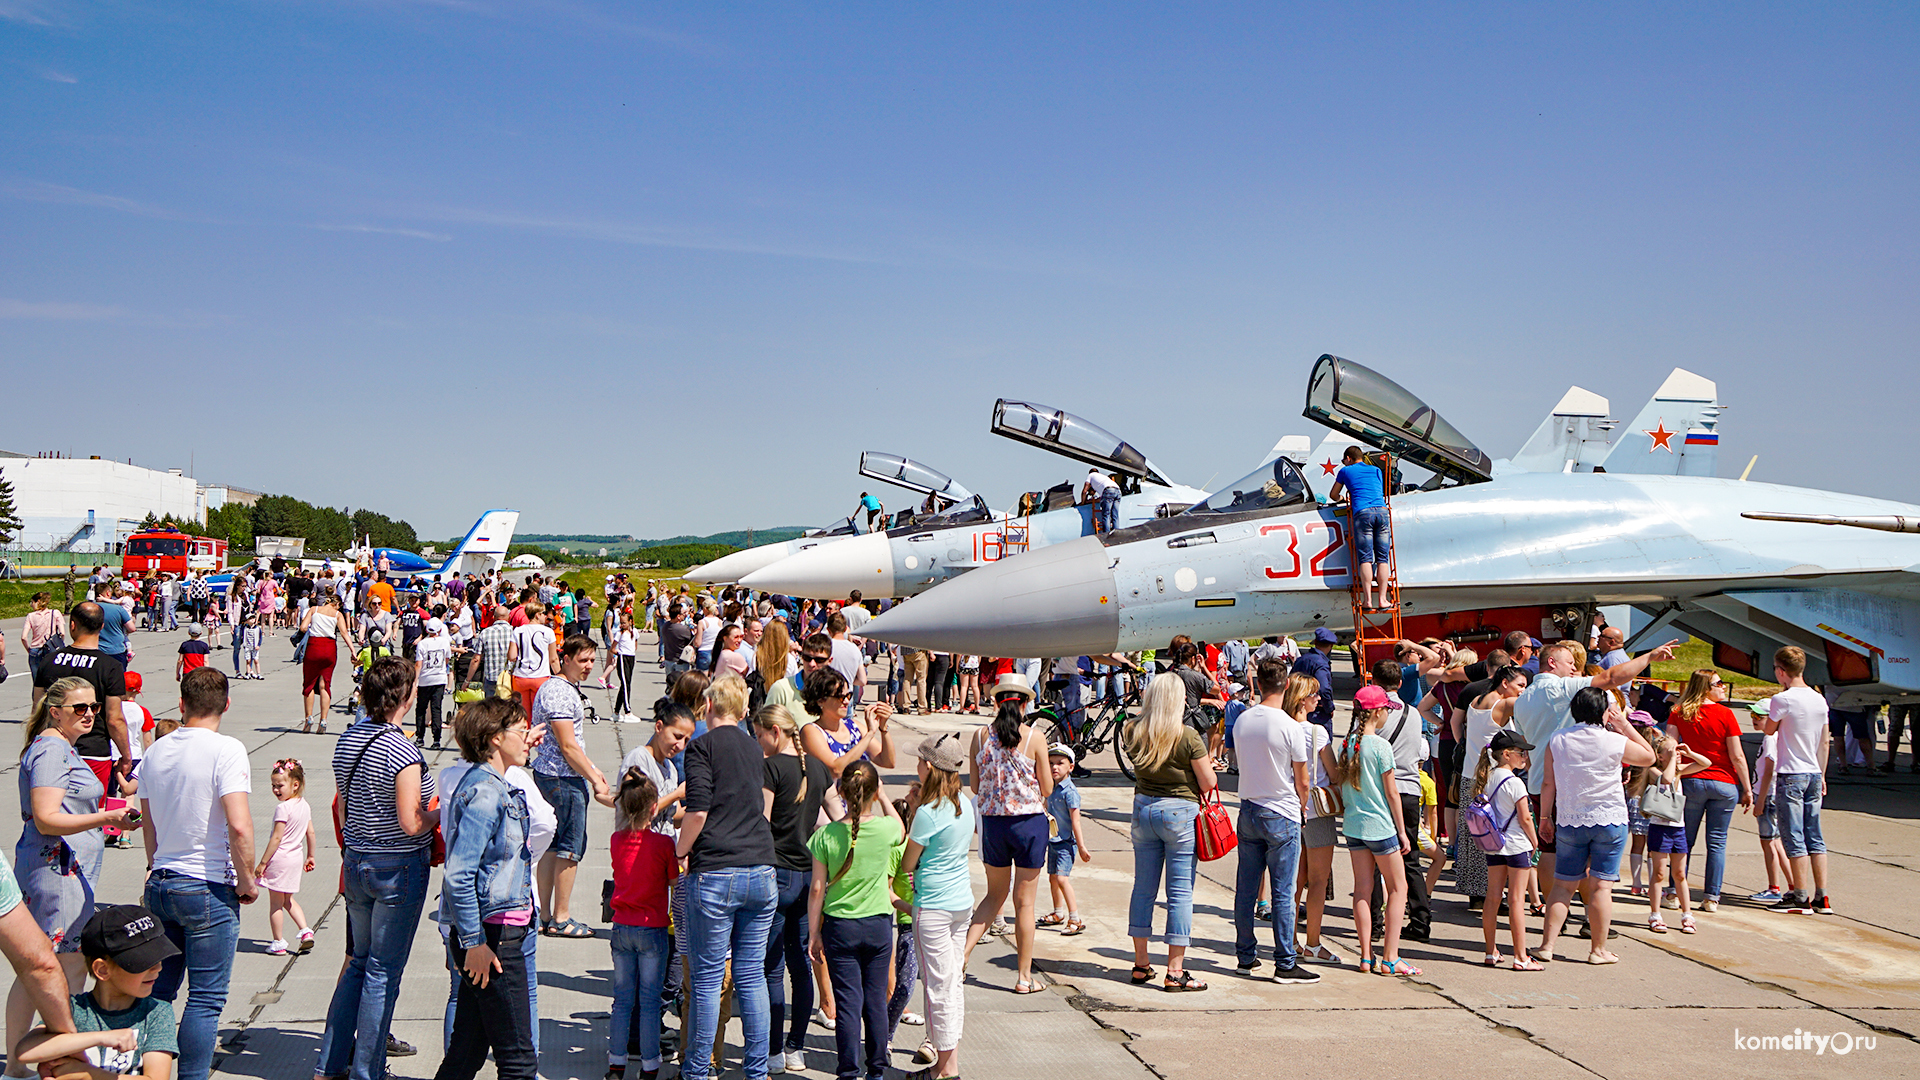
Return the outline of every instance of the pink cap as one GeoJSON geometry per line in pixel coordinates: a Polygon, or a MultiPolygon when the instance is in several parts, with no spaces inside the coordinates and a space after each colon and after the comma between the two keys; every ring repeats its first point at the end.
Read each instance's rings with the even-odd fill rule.
{"type": "Polygon", "coordinates": [[[1356,694],[1354,702],[1357,707],[1366,710],[1380,709],[1388,707],[1390,700],[1387,691],[1377,685],[1370,684],[1361,688],[1356,694]]]}

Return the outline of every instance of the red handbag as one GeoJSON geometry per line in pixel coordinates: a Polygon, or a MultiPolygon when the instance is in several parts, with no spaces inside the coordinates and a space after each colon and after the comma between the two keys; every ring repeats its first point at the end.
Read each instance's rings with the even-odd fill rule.
{"type": "Polygon", "coordinates": [[[1202,861],[1218,860],[1234,850],[1237,845],[1237,830],[1231,818],[1219,800],[1217,786],[1202,801],[1200,814],[1196,820],[1196,836],[1197,856],[1202,861]]]}

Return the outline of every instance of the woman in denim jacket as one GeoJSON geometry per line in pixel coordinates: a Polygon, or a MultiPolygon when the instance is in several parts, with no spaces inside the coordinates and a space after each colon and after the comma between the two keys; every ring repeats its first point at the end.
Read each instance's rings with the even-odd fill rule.
{"type": "Polygon", "coordinates": [[[530,726],[516,699],[487,699],[467,705],[455,719],[454,732],[464,758],[474,763],[442,810],[447,849],[439,917],[450,929],[451,964],[462,973],[450,1045],[435,1080],[472,1080],[492,1051],[501,1080],[534,1080],[536,1061],[523,941],[533,917],[531,860],[527,844],[528,811],[523,794],[505,780],[505,769],[526,764],[530,726]]]}

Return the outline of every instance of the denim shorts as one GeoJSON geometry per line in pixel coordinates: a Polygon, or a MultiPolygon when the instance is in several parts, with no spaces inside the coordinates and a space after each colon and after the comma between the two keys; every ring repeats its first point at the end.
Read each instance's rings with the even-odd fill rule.
{"type": "Polygon", "coordinates": [[[1778,800],[1774,797],[1769,797],[1765,811],[1756,817],[1757,836],[1762,840],[1778,838],[1779,834],[1777,817],[1778,809],[1778,800]]]}
{"type": "Polygon", "coordinates": [[[1064,877],[1071,874],[1077,854],[1077,845],[1075,841],[1068,839],[1060,841],[1049,841],[1047,845],[1046,859],[1048,875],[1064,877]]]}
{"type": "Polygon", "coordinates": [[[1790,858],[1826,853],[1820,822],[1822,776],[1818,773],[1782,773],[1777,781],[1775,806],[1776,822],[1786,855],[1790,858]]]}
{"type": "Polygon", "coordinates": [[[1353,511],[1354,547],[1358,560],[1363,563],[1386,564],[1390,562],[1390,525],[1388,509],[1382,507],[1353,511]]]}
{"type": "Polygon", "coordinates": [[[534,773],[536,789],[552,806],[556,819],[555,834],[548,851],[563,859],[577,863],[584,857],[587,839],[587,816],[590,787],[584,778],[577,776],[552,776],[534,773]]]}
{"type": "Polygon", "coordinates": [[[991,867],[1014,867],[1037,870],[1046,866],[1050,819],[1044,812],[1020,815],[981,815],[981,858],[984,865],[991,867]]]}
{"type": "Polygon", "coordinates": [[[1555,878],[1562,881],[1575,881],[1588,877],[1606,881],[1618,881],[1620,860],[1627,843],[1627,826],[1623,824],[1611,825],[1591,825],[1559,827],[1555,830],[1556,858],[1554,869],[1555,878]]]}
{"type": "Polygon", "coordinates": [[[1665,854],[1685,854],[1689,852],[1684,825],[1672,825],[1650,820],[1648,826],[1647,852],[1665,854]]]}
{"type": "Polygon", "coordinates": [[[1380,840],[1364,840],[1350,836],[1345,839],[1348,850],[1357,850],[1364,849],[1369,850],[1376,856],[1384,856],[1400,852],[1400,843],[1398,837],[1392,837],[1380,840]]]}

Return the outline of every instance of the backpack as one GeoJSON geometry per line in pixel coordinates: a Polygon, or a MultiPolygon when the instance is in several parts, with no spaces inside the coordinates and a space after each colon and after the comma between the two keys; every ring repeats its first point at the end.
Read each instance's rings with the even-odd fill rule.
{"type": "Polygon", "coordinates": [[[1497,853],[1505,844],[1505,832],[1517,815],[1519,806],[1517,801],[1505,824],[1496,822],[1492,797],[1506,782],[1518,780],[1511,774],[1491,791],[1484,791],[1475,796],[1460,814],[1466,831],[1485,853],[1497,853]]]}

